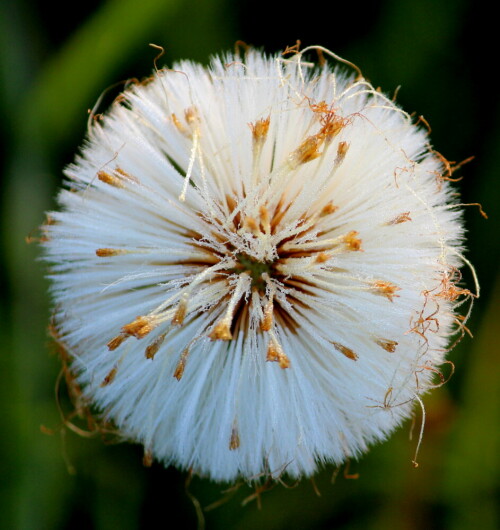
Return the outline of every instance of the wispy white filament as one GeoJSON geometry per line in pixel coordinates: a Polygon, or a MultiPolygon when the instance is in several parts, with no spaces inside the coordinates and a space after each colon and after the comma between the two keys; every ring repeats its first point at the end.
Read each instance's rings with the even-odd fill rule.
{"type": "Polygon", "coordinates": [[[314,68],[298,54],[285,59],[248,51],[244,59],[231,56],[214,59],[209,69],[185,61],[124,92],[105,117],[92,126],[81,154],[67,170],[67,186],[59,195],[60,210],[50,214],[44,245],[51,267],[57,333],[73,361],[72,368],[89,401],[117,425],[124,438],[141,442],[154,458],[222,481],[268,474],[311,475],[322,462],[340,463],[365,451],[369,444],[388,436],[432,385],[431,378],[444,359],[458,297],[471,295],[457,286],[462,230],[458,208],[450,208],[451,188],[442,176],[443,159],[431,150],[426,132],[413,123],[411,118],[365,80],[328,66],[314,68]]]}

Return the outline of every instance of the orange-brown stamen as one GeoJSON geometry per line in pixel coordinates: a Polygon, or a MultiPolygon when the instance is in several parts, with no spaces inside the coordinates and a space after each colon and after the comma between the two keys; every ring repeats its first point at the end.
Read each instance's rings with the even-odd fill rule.
{"type": "Polygon", "coordinates": [[[221,319],[214,327],[208,336],[212,340],[230,340],[233,338],[230,329],[229,324],[226,318],[221,319]]]}
{"type": "Polygon", "coordinates": [[[229,449],[231,450],[235,450],[239,448],[240,444],[239,432],[236,426],[233,426],[231,433],[231,435],[229,445],[229,449]]]}
{"type": "Polygon", "coordinates": [[[129,336],[121,334],[111,339],[107,344],[107,346],[109,351],[113,351],[117,349],[128,337],[129,336]]]}
{"type": "Polygon", "coordinates": [[[118,255],[127,253],[128,251],[123,249],[103,248],[97,248],[95,252],[98,257],[109,257],[116,256],[118,255]]]}
{"type": "Polygon", "coordinates": [[[412,220],[410,216],[410,212],[408,211],[409,212],[404,212],[398,215],[394,218],[386,223],[388,225],[394,225],[406,222],[412,220]]]}
{"type": "Polygon", "coordinates": [[[331,344],[341,353],[348,358],[355,361],[358,359],[358,355],[351,349],[339,343],[335,342],[332,341],[331,344]]]}
{"type": "Polygon", "coordinates": [[[130,335],[134,336],[139,339],[143,338],[153,330],[155,326],[152,322],[151,319],[145,316],[138,316],[135,320],[128,324],[122,327],[122,332],[126,335],[130,335]]]}
{"type": "Polygon", "coordinates": [[[361,239],[357,237],[358,233],[357,231],[351,231],[343,237],[344,244],[345,244],[348,250],[354,251],[358,251],[362,250],[361,247],[362,240],[361,239]]]}
{"type": "Polygon", "coordinates": [[[145,357],[148,359],[154,359],[154,357],[158,351],[164,340],[167,333],[163,333],[158,337],[149,345],[147,347],[145,351],[145,357]]]}
{"type": "Polygon", "coordinates": [[[115,379],[117,371],[117,367],[116,366],[111,369],[111,370],[106,376],[102,382],[100,386],[103,387],[104,387],[110,384],[115,379]]]}
{"type": "Polygon", "coordinates": [[[377,339],[375,342],[385,350],[391,353],[395,352],[398,342],[392,340],[384,339],[377,339]]]}
{"type": "Polygon", "coordinates": [[[387,297],[392,303],[394,297],[399,297],[394,293],[401,289],[393,284],[389,282],[383,281],[374,281],[372,288],[377,292],[375,293],[387,297]]]}

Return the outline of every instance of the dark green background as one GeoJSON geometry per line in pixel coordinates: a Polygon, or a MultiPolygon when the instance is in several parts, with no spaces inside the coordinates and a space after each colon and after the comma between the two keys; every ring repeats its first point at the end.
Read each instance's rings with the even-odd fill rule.
{"type": "MultiPolygon", "coordinates": [[[[449,357],[457,367],[452,381],[425,398],[427,421],[418,470],[410,465],[416,441],[408,441],[409,424],[350,468],[360,479],[345,479],[342,470],[332,485],[333,468],[324,470],[314,479],[321,497],[308,479],[292,490],[280,485],[262,495],[260,511],[256,502],[240,505],[254,491],[244,484],[227,503],[205,514],[207,528],[264,529],[498,529],[500,384],[498,367],[499,253],[499,199],[500,111],[497,85],[492,78],[498,59],[496,19],[478,2],[467,0],[388,0],[377,2],[303,2],[298,8],[284,1],[120,0],[79,2],[62,10],[50,2],[4,0],[0,5],[0,110],[2,178],[1,197],[2,240],[0,330],[1,467],[0,482],[0,527],[8,529],[133,529],[151,526],[169,528],[197,528],[196,512],[185,487],[186,474],[154,464],[150,469],[142,467],[142,449],[131,445],[104,445],[100,439],[83,439],[68,431],[51,436],[40,433],[41,424],[56,429],[60,423],[53,392],[59,365],[46,331],[50,312],[43,267],[36,259],[40,249],[24,241],[44,221],[44,211],[52,208],[64,165],[70,162],[84,134],[88,112],[104,88],[124,78],[149,76],[156,52],[147,46],[151,41],[166,48],[165,65],[184,57],[206,62],[210,54],[232,48],[238,38],[274,53],[301,38],[304,45],[321,44],[356,63],[373,83],[390,93],[401,84],[398,100],[408,111],[424,115],[431,125],[433,144],[452,161],[475,155],[476,159],[462,169],[459,187],[465,202],[481,202],[490,217],[486,222],[473,206],[466,210],[469,257],[475,265],[483,289],[469,325],[476,338],[465,338],[449,357]]],[[[204,507],[224,497],[224,486],[195,478],[188,489],[204,507]]],[[[470,286],[470,273],[464,272],[470,286]]]]}

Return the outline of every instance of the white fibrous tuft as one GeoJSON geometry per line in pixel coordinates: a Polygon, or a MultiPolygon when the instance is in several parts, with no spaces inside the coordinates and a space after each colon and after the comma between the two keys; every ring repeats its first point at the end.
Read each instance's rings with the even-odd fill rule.
{"type": "Polygon", "coordinates": [[[339,464],[366,451],[369,445],[386,438],[421,403],[420,396],[444,380],[440,370],[455,333],[466,328],[455,307],[476,295],[459,286],[463,232],[460,208],[450,187],[451,167],[429,144],[428,131],[355,71],[305,63],[302,54],[268,57],[251,50],[243,57],[227,56],[214,59],[209,68],[183,61],[124,91],[102,118],[93,120],[80,155],[66,171],[66,185],[59,195],[59,210],[49,214],[43,244],[50,271],[55,310],[53,328],[68,357],[75,383],[101,420],[113,423],[122,438],[144,444],[148,462],[154,459],[222,482],[287,474],[293,477],[311,476],[322,463],[339,464]]]}

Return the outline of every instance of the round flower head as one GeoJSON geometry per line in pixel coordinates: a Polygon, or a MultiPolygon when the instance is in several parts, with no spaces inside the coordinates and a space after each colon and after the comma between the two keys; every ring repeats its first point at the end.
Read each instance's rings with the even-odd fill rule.
{"type": "Polygon", "coordinates": [[[44,244],[51,271],[57,333],[71,360],[71,368],[86,400],[115,425],[123,438],[143,443],[148,457],[222,481],[286,473],[295,477],[311,475],[324,461],[338,464],[367,450],[369,444],[383,439],[410,415],[421,394],[432,387],[458,318],[453,314],[459,295],[471,296],[468,290],[456,288],[462,233],[458,204],[450,204],[449,164],[429,146],[428,134],[391,100],[376,90],[354,68],[335,69],[303,62],[302,54],[268,57],[251,50],[242,58],[233,55],[214,59],[208,68],[185,61],[125,90],[102,120],[93,121],[80,156],[66,171],[67,186],[59,195],[60,211],[51,213],[44,244]]]}

